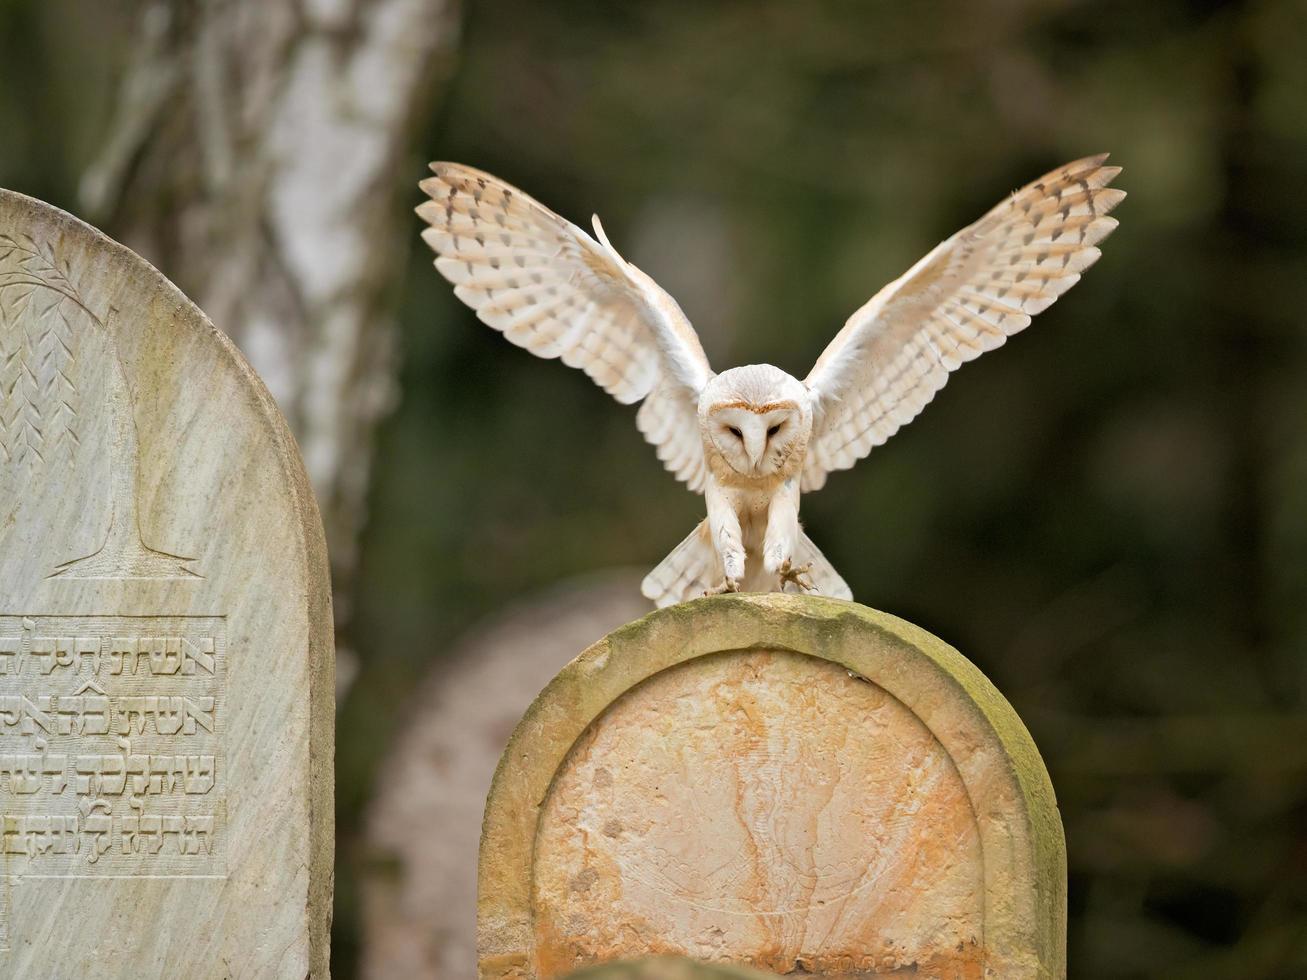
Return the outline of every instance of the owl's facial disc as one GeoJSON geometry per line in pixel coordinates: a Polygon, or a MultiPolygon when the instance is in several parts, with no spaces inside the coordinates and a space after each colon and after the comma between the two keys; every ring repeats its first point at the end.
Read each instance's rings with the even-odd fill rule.
{"type": "Polygon", "coordinates": [[[708,434],[718,452],[734,470],[744,475],[765,476],[779,471],[797,447],[801,447],[806,434],[800,432],[801,412],[797,403],[788,400],[759,405],[742,402],[729,402],[712,406],[708,414],[708,434]]]}

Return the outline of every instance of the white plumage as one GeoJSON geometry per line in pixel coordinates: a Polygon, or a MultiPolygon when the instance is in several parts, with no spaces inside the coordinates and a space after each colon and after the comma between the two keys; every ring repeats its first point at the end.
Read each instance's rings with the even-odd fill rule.
{"type": "Polygon", "coordinates": [[[434,163],[421,188],[432,198],[418,207],[437,268],[482,321],[537,355],[580,368],[623,404],[642,401],[636,424],[669,470],[706,499],[708,516],[644,581],[643,592],[661,606],[713,591],[803,588],[850,599],[848,586],[798,526],[799,493],[821,488],[831,471],[849,468],[914,418],[960,365],[1002,344],[1071,287],[1101,254],[1096,246],[1118,223],[1107,215],[1126,194],[1107,186],[1121,169],[1104,165],[1106,154],[1072,162],[1017,192],[936,248],[852,315],[802,382],[771,365],[752,365],[714,374],[692,327],[674,299],[614,250],[595,217],[596,238],[495,177],[458,164],[434,163]]]}

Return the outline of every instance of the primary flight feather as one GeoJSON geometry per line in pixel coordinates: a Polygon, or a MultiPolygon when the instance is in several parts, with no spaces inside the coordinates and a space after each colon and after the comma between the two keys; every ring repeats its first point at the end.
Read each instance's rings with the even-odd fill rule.
{"type": "Polygon", "coordinates": [[[1118,223],[1107,215],[1126,194],[1108,186],[1121,168],[1105,166],[1106,154],[1069,163],[1017,192],[936,248],[852,315],[803,381],[769,365],[749,365],[714,374],[690,322],[670,295],[613,249],[596,216],[594,237],[496,177],[463,165],[435,162],[421,188],[431,197],[416,209],[429,226],[422,235],[437,255],[435,265],[482,321],[537,355],[580,368],[624,405],[642,400],[636,424],[669,470],[707,500],[707,518],[643,581],[644,594],[661,606],[708,592],[803,589],[851,599],[851,590],[798,525],[800,492],[820,489],[830,471],[849,468],[917,415],[959,365],[999,346],[1063,294],[1100,255],[1097,245],[1118,223]]]}

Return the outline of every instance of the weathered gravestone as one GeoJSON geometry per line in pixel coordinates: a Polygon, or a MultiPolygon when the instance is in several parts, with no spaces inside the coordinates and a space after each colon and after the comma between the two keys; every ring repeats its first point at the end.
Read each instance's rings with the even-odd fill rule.
{"type": "Polygon", "coordinates": [[[1038,752],[1016,714],[978,670],[953,649],[913,625],[850,602],[788,595],[737,595],[702,599],[660,611],[612,633],[566,667],[529,709],[504,753],[488,799],[480,857],[477,946],[482,980],[547,980],[594,963],[661,953],[740,964],[786,974],[856,978],[910,975],[951,980],[1059,978],[1065,975],[1065,850],[1053,792],[1038,752]]]}
{"type": "Polygon", "coordinates": [[[333,709],[330,599],[320,522],[292,439],[267,392],[229,342],[165,279],[138,257],[60,210],[0,190],[0,857],[0,977],[326,977],[331,898],[333,709]]]}
{"type": "Polygon", "coordinates": [[[635,961],[622,961],[586,968],[569,975],[567,980],[760,980],[775,979],[776,975],[733,966],[701,963],[678,957],[657,957],[635,961]]]}

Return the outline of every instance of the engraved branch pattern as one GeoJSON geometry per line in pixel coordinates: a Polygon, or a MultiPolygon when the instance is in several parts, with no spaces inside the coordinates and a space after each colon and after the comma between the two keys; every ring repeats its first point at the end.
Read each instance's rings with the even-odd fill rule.
{"type": "Polygon", "coordinates": [[[140,467],[139,447],[130,391],[109,325],[87,305],[57,242],[38,241],[25,232],[0,232],[0,449],[1,475],[32,474],[59,458],[72,466],[81,438],[80,394],[72,379],[75,356],[86,357],[83,344],[86,328],[102,336],[108,349],[99,364],[106,389],[103,396],[110,426],[108,476],[111,509],[106,536],[95,550],[58,565],[50,575],[72,578],[192,578],[198,575],[186,565],[190,559],[149,548],[142,539],[136,494],[140,467]]]}
{"type": "Polygon", "coordinates": [[[67,260],[58,259],[48,244],[38,245],[29,235],[0,234],[0,460],[33,470],[58,458],[72,462],[79,439],[78,391],[71,378],[74,361],[75,334],[70,317],[86,311],[71,277],[67,260]]]}

